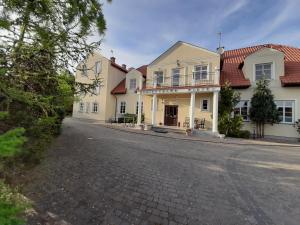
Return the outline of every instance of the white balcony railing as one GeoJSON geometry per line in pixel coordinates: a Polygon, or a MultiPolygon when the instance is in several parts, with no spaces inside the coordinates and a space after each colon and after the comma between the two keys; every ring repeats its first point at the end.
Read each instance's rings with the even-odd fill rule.
{"type": "Polygon", "coordinates": [[[199,76],[195,75],[180,75],[175,77],[173,76],[162,76],[164,77],[159,79],[155,76],[152,78],[147,78],[146,83],[146,89],[150,89],[157,88],[157,89],[162,88],[169,88],[197,86],[215,85],[219,85],[219,77],[217,72],[210,72],[204,75],[203,74],[199,76]]]}

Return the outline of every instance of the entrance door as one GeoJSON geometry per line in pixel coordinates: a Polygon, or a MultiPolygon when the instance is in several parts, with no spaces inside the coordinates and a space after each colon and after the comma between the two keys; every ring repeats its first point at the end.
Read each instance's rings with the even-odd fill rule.
{"type": "Polygon", "coordinates": [[[178,106],[172,105],[166,105],[165,108],[165,114],[164,121],[164,125],[171,126],[177,126],[178,116],[178,106]]]}

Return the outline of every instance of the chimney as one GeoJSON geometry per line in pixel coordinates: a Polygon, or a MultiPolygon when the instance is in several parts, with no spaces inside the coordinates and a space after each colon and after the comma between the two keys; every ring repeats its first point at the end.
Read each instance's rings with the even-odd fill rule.
{"type": "Polygon", "coordinates": [[[221,55],[223,54],[225,50],[224,51],[224,47],[218,47],[217,49],[217,53],[221,55]]]}
{"type": "Polygon", "coordinates": [[[110,58],[111,62],[115,63],[116,58],[114,57],[112,57],[110,58]]]}
{"type": "Polygon", "coordinates": [[[122,64],[122,68],[125,69],[126,69],[126,64],[122,64]]]}

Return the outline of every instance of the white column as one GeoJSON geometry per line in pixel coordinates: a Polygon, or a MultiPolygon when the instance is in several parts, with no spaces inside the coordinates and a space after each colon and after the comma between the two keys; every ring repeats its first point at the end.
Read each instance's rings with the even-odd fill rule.
{"type": "Polygon", "coordinates": [[[137,125],[141,125],[142,123],[142,94],[143,93],[139,92],[138,97],[138,112],[137,121],[137,125]]]}
{"type": "Polygon", "coordinates": [[[137,125],[141,125],[142,121],[142,96],[143,82],[143,78],[144,77],[140,76],[139,81],[139,85],[138,100],[138,112],[137,121],[137,125]]]}
{"type": "Polygon", "coordinates": [[[190,121],[190,128],[193,129],[194,129],[194,119],[195,103],[195,92],[193,92],[191,93],[190,104],[190,109],[189,113],[190,121]]]}
{"type": "Polygon", "coordinates": [[[217,133],[218,133],[218,96],[219,92],[218,91],[214,91],[213,94],[213,115],[212,128],[212,132],[217,133]]]}
{"type": "Polygon", "coordinates": [[[157,103],[157,95],[155,94],[153,94],[152,103],[152,125],[155,126],[156,124],[156,119],[157,103]]]}

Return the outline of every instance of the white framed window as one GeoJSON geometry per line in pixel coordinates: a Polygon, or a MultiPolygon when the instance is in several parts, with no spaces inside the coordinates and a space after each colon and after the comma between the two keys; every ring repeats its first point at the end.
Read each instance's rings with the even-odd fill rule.
{"type": "Polygon", "coordinates": [[[126,102],[122,101],[121,103],[120,101],[120,114],[125,114],[126,112],[126,102]]]}
{"type": "Polygon", "coordinates": [[[178,68],[176,68],[172,70],[172,86],[179,86],[180,73],[180,69],[178,68]]]}
{"type": "Polygon", "coordinates": [[[163,71],[157,71],[155,72],[156,78],[157,86],[162,86],[164,82],[164,78],[163,71]]]}
{"type": "Polygon", "coordinates": [[[250,107],[250,101],[246,100],[243,100],[241,101],[235,106],[234,113],[235,116],[239,115],[242,116],[243,120],[246,121],[250,121],[249,113],[250,107]]]}
{"type": "Polygon", "coordinates": [[[194,79],[197,80],[207,80],[208,78],[208,65],[198,65],[194,67],[194,79]]]}
{"type": "Polygon", "coordinates": [[[99,95],[100,93],[100,85],[98,85],[94,88],[93,92],[95,95],[99,95]]]}
{"type": "Polygon", "coordinates": [[[202,99],[201,102],[201,111],[208,111],[209,109],[209,103],[208,99],[202,99]]]}
{"type": "Polygon", "coordinates": [[[85,107],[86,111],[85,109],[86,113],[89,113],[90,103],[88,101],[86,104],[86,109],[85,107]]]}
{"type": "Polygon", "coordinates": [[[101,61],[97,61],[96,63],[95,61],[95,73],[96,75],[101,73],[102,68],[102,64],[101,61]]]}
{"type": "Polygon", "coordinates": [[[259,80],[264,78],[267,79],[272,79],[272,63],[263,63],[259,64],[255,64],[255,80],[259,80]]]}
{"type": "Polygon", "coordinates": [[[79,104],[79,112],[83,112],[84,110],[84,104],[85,103],[81,102],[79,104]]]}
{"type": "Polygon", "coordinates": [[[280,122],[283,123],[294,123],[295,119],[294,120],[295,110],[295,101],[293,100],[276,100],[275,103],[277,105],[277,109],[279,113],[280,122]]]}
{"type": "Polygon", "coordinates": [[[93,107],[92,111],[93,113],[97,113],[99,109],[98,104],[99,103],[95,102],[93,103],[93,107]]]}
{"type": "MultiPolygon", "coordinates": [[[[136,114],[138,114],[139,101],[138,103],[137,101],[136,106],[136,114]]],[[[141,113],[143,113],[143,102],[141,102],[141,113]]]]}
{"type": "Polygon", "coordinates": [[[135,90],[136,88],[136,79],[130,79],[129,85],[129,89],[131,90],[135,90]]]}
{"type": "Polygon", "coordinates": [[[87,66],[84,64],[83,63],[82,68],[81,75],[83,76],[87,76],[87,66]]]}

